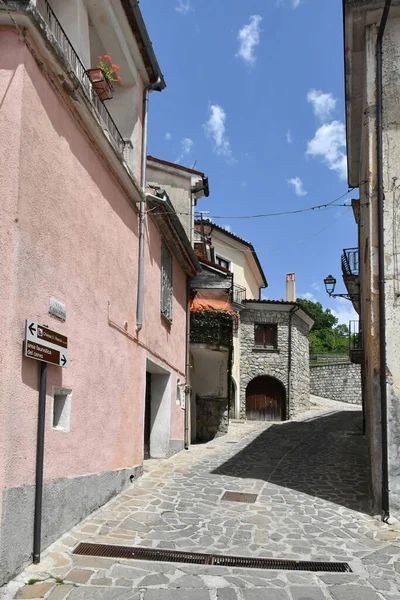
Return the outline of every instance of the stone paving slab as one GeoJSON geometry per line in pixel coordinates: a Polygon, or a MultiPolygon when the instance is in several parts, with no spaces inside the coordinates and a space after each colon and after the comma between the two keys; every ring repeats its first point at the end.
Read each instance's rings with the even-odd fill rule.
{"type": "Polygon", "coordinates": [[[227,436],[219,438],[208,444],[194,446],[165,461],[153,460],[146,462],[144,476],[79,525],[63,536],[44,553],[40,565],[31,565],[3,590],[4,600],[17,598],[16,594],[29,593],[27,581],[34,578],[48,585],[45,597],[54,600],[113,600],[119,598],[133,600],[259,600],[395,600],[400,598],[400,546],[398,529],[381,523],[369,510],[367,494],[367,470],[365,440],[360,434],[361,414],[353,406],[317,399],[314,410],[294,421],[278,424],[249,422],[244,424],[233,423],[227,436]],[[320,561],[347,561],[354,573],[322,573],[268,570],[124,560],[70,554],[80,541],[243,556],[320,561]],[[222,501],[225,490],[257,494],[257,501],[253,504],[222,501]]]}

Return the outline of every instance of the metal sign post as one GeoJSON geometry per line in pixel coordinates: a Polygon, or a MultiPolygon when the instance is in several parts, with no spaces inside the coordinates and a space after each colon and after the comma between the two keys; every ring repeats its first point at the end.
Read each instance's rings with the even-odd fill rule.
{"type": "Polygon", "coordinates": [[[38,419],[37,449],[36,460],[36,473],[35,496],[34,530],[33,551],[33,563],[37,565],[40,561],[41,541],[42,502],[43,492],[43,476],[44,454],[45,421],[46,401],[47,367],[47,362],[41,362],[39,366],[40,370],[39,396],[38,419]]]}
{"type": "Polygon", "coordinates": [[[40,361],[39,382],[38,430],[37,437],[36,470],[35,493],[34,531],[33,548],[33,563],[37,565],[40,561],[43,488],[44,447],[45,429],[46,397],[47,375],[47,363],[66,368],[68,359],[68,341],[66,337],[42,325],[30,320],[26,320],[25,337],[25,357],[40,361]]]}

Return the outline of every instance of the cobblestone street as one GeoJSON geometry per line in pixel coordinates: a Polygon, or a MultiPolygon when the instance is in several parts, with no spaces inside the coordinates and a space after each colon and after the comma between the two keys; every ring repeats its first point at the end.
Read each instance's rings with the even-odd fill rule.
{"type": "Polygon", "coordinates": [[[43,554],[41,565],[29,567],[3,590],[4,598],[49,598],[53,600],[91,600],[185,600],[398,600],[400,594],[400,528],[383,524],[371,514],[367,494],[367,471],[361,414],[355,407],[327,401],[325,408],[294,421],[280,424],[254,423],[232,423],[228,435],[207,444],[194,446],[165,461],[148,461],[142,478],[59,540],[43,554]],[[318,573],[235,568],[123,560],[72,555],[71,551],[81,541],[234,555],[319,561],[347,561],[353,573],[318,573]],[[258,497],[254,504],[222,501],[225,491],[254,493],[258,497]]]}

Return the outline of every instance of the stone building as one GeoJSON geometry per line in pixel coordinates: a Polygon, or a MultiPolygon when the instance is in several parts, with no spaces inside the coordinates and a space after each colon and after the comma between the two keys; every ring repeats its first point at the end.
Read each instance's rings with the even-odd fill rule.
{"type": "Polygon", "coordinates": [[[398,0],[343,0],[345,68],[346,134],[348,161],[348,183],[350,187],[359,187],[359,200],[352,201],[357,228],[357,247],[343,252],[342,265],[345,286],[360,318],[360,334],[356,338],[359,342],[358,353],[351,352],[361,365],[366,426],[370,458],[371,483],[375,507],[381,511],[385,520],[392,516],[400,519],[400,471],[399,467],[400,437],[400,275],[399,248],[400,214],[399,173],[400,145],[400,118],[398,104],[400,92],[399,64],[400,58],[400,8],[398,0]]]}
{"type": "Polygon", "coordinates": [[[240,335],[240,387],[241,391],[240,402],[240,418],[254,420],[284,420],[289,419],[308,408],[310,399],[309,348],[308,336],[314,320],[295,301],[253,300],[246,300],[245,307],[241,312],[240,335]]]}
{"type": "MultiPolygon", "coordinates": [[[[295,277],[292,272],[286,275],[286,300],[261,300],[261,289],[267,286],[267,281],[254,248],[251,243],[209,221],[195,221],[195,247],[200,263],[205,260],[216,269],[233,275],[232,300],[231,309],[240,315],[238,325],[233,333],[233,355],[231,359],[231,387],[228,400],[230,418],[257,420],[287,420],[309,407],[310,390],[309,345],[308,337],[314,320],[295,301],[295,277]]],[[[214,421],[219,417],[215,410],[211,416],[214,421]]],[[[220,411],[220,419],[227,420],[224,412],[220,411]]]]}

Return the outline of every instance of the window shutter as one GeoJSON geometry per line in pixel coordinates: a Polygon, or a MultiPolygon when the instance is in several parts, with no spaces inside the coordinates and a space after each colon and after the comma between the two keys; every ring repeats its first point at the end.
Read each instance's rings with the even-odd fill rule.
{"type": "Polygon", "coordinates": [[[264,326],[262,325],[257,325],[256,323],[255,328],[255,345],[258,346],[264,347],[264,326]]]}

